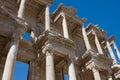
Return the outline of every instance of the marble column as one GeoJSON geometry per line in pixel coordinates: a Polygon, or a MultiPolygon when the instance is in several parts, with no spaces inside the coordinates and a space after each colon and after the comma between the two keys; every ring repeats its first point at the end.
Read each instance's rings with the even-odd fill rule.
{"type": "Polygon", "coordinates": [[[94,78],[94,80],[101,80],[101,78],[98,70],[94,68],[92,70],[94,78]]]}
{"type": "Polygon", "coordinates": [[[69,80],[77,80],[76,75],[74,63],[72,60],[69,65],[69,80]]]}
{"type": "Polygon", "coordinates": [[[119,59],[120,59],[120,53],[118,48],[115,42],[113,41],[112,43],[116,52],[119,59]]]}
{"type": "Polygon", "coordinates": [[[21,1],[18,12],[18,17],[22,19],[23,19],[24,12],[25,8],[25,4],[27,0],[21,0],[21,1]]]}
{"type": "Polygon", "coordinates": [[[113,51],[110,45],[109,41],[106,41],[106,45],[111,57],[114,61],[115,62],[117,62],[113,51]]]}
{"type": "Polygon", "coordinates": [[[50,30],[50,14],[49,10],[51,9],[49,9],[50,7],[49,3],[47,6],[46,4],[45,15],[45,30],[51,31],[50,30]]]}
{"type": "Polygon", "coordinates": [[[18,42],[19,41],[15,40],[11,43],[11,46],[8,53],[5,65],[3,75],[2,80],[13,80],[14,69],[16,60],[16,57],[18,49],[18,42]]]}
{"type": "Polygon", "coordinates": [[[99,53],[99,54],[103,54],[103,50],[102,49],[99,41],[97,36],[95,32],[93,32],[95,36],[95,42],[97,49],[99,53]]]}
{"type": "Polygon", "coordinates": [[[63,34],[65,38],[69,39],[69,35],[67,23],[66,18],[64,13],[64,11],[62,15],[63,19],[63,23],[62,21],[63,29],[63,34]]]}
{"type": "Polygon", "coordinates": [[[86,27],[82,26],[82,32],[85,45],[87,50],[90,50],[91,48],[90,43],[88,39],[87,34],[85,30],[85,28],[86,27]]]}
{"type": "Polygon", "coordinates": [[[55,80],[55,73],[54,68],[54,64],[53,51],[49,50],[47,50],[46,53],[46,80],[55,80]]]}

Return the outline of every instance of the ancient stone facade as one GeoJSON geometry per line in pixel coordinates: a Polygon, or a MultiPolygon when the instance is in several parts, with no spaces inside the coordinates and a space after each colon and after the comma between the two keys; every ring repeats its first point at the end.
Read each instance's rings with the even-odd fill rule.
{"type": "Polygon", "coordinates": [[[86,18],[81,18],[77,16],[76,11],[73,7],[67,7],[62,4],[60,4],[56,10],[52,13],[50,14],[49,10],[53,2],[52,0],[0,0],[0,80],[11,80],[13,79],[15,62],[17,61],[21,61],[29,65],[28,80],[64,80],[64,74],[68,74],[69,76],[69,80],[120,80],[120,64],[117,62],[114,54],[116,54],[120,60],[120,53],[115,42],[115,38],[116,37],[112,36],[109,38],[106,37],[106,32],[97,25],[92,24],[90,23],[85,29],[84,24],[86,20],[86,18]],[[31,35],[31,39],[28,41],[22,38],[22,35],[27,32],[31,35]],[[108,52],[111,56],[111,59],[108,55],[108,52]],[[113,51],[113,47],[114,48],[116,52],[113,51]]]}

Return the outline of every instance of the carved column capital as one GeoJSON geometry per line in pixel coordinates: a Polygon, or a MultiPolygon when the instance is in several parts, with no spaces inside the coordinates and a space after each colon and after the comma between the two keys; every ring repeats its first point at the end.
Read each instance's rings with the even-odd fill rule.
{"type": "Polygon", "coordinates": [[[45,54],[48,52],[52,54],[54,53],[54,49],[52,45],[48,43],[43,49],[42,52],[45,54]]]}
{"type": "Polygon", "coordinates": [[[97,67],[95,65],[93,59],[92,59],[85,64],[85,65],[87,69],[92,70],[92,69],[97,67]]]}

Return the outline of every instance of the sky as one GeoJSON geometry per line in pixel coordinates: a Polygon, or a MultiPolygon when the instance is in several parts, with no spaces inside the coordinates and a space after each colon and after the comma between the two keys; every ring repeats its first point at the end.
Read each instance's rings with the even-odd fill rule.
{"type": "MultiPolygon", "coordinates": [[[[51,11],[51,13],[57,8],[60,3],[62,3],[66,5],[67,6],[72,6],[76,8],[77,10],[77,15],[82,18],[85,17],[87,18],[87,20],[85,24],[85,26],[89,23],[97,24],[103,29],[108,32],[107,36],[110,37],[110,35],[112,35],[116,36],[116,41],[115,41],[120,51],[120,31],[119,33],[120,27],[120,0],[55,0],[53,4],[54,5],[51,5],[50,13],[51,11]]],[[[14,80],[27,80],[28,65],[24,63],[22,63],[18,61],[16,63],[14,76],[14,80]]],[[[64,78],[67,80],[68,80],[68,78],[64,78]]],[[[64,76],[67,77],[69,76],[64,76]]]]}

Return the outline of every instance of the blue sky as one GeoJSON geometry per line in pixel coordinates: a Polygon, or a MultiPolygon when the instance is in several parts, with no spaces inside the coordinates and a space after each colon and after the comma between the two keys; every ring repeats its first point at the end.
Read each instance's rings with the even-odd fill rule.
{"type": "MultiPolygon", "coordinates": [[[[55,1],[51,7],[51,12],[53,12],[57,7],[60,3],[62,3],[66,5],[67,6],[72,6],[76,8],[77,10],[77,15],[81,17],[82,19],[82,17],[86,17],[88,19],[86,23],[87,24],[91,22],[94,24],[97,24],[102,28],[108,32],[108,35],[106,36],[115,35],[116,37],[116,42],[119,49],[120,49],[120,31],[119,33],[120,27],[120,0],[55,0],[55,1]]],[[[15,71],[14,80],[27,80],[26,75],[27,77],[28,65],[23,63],[17,62],[16,65],[15,71]]]]}

